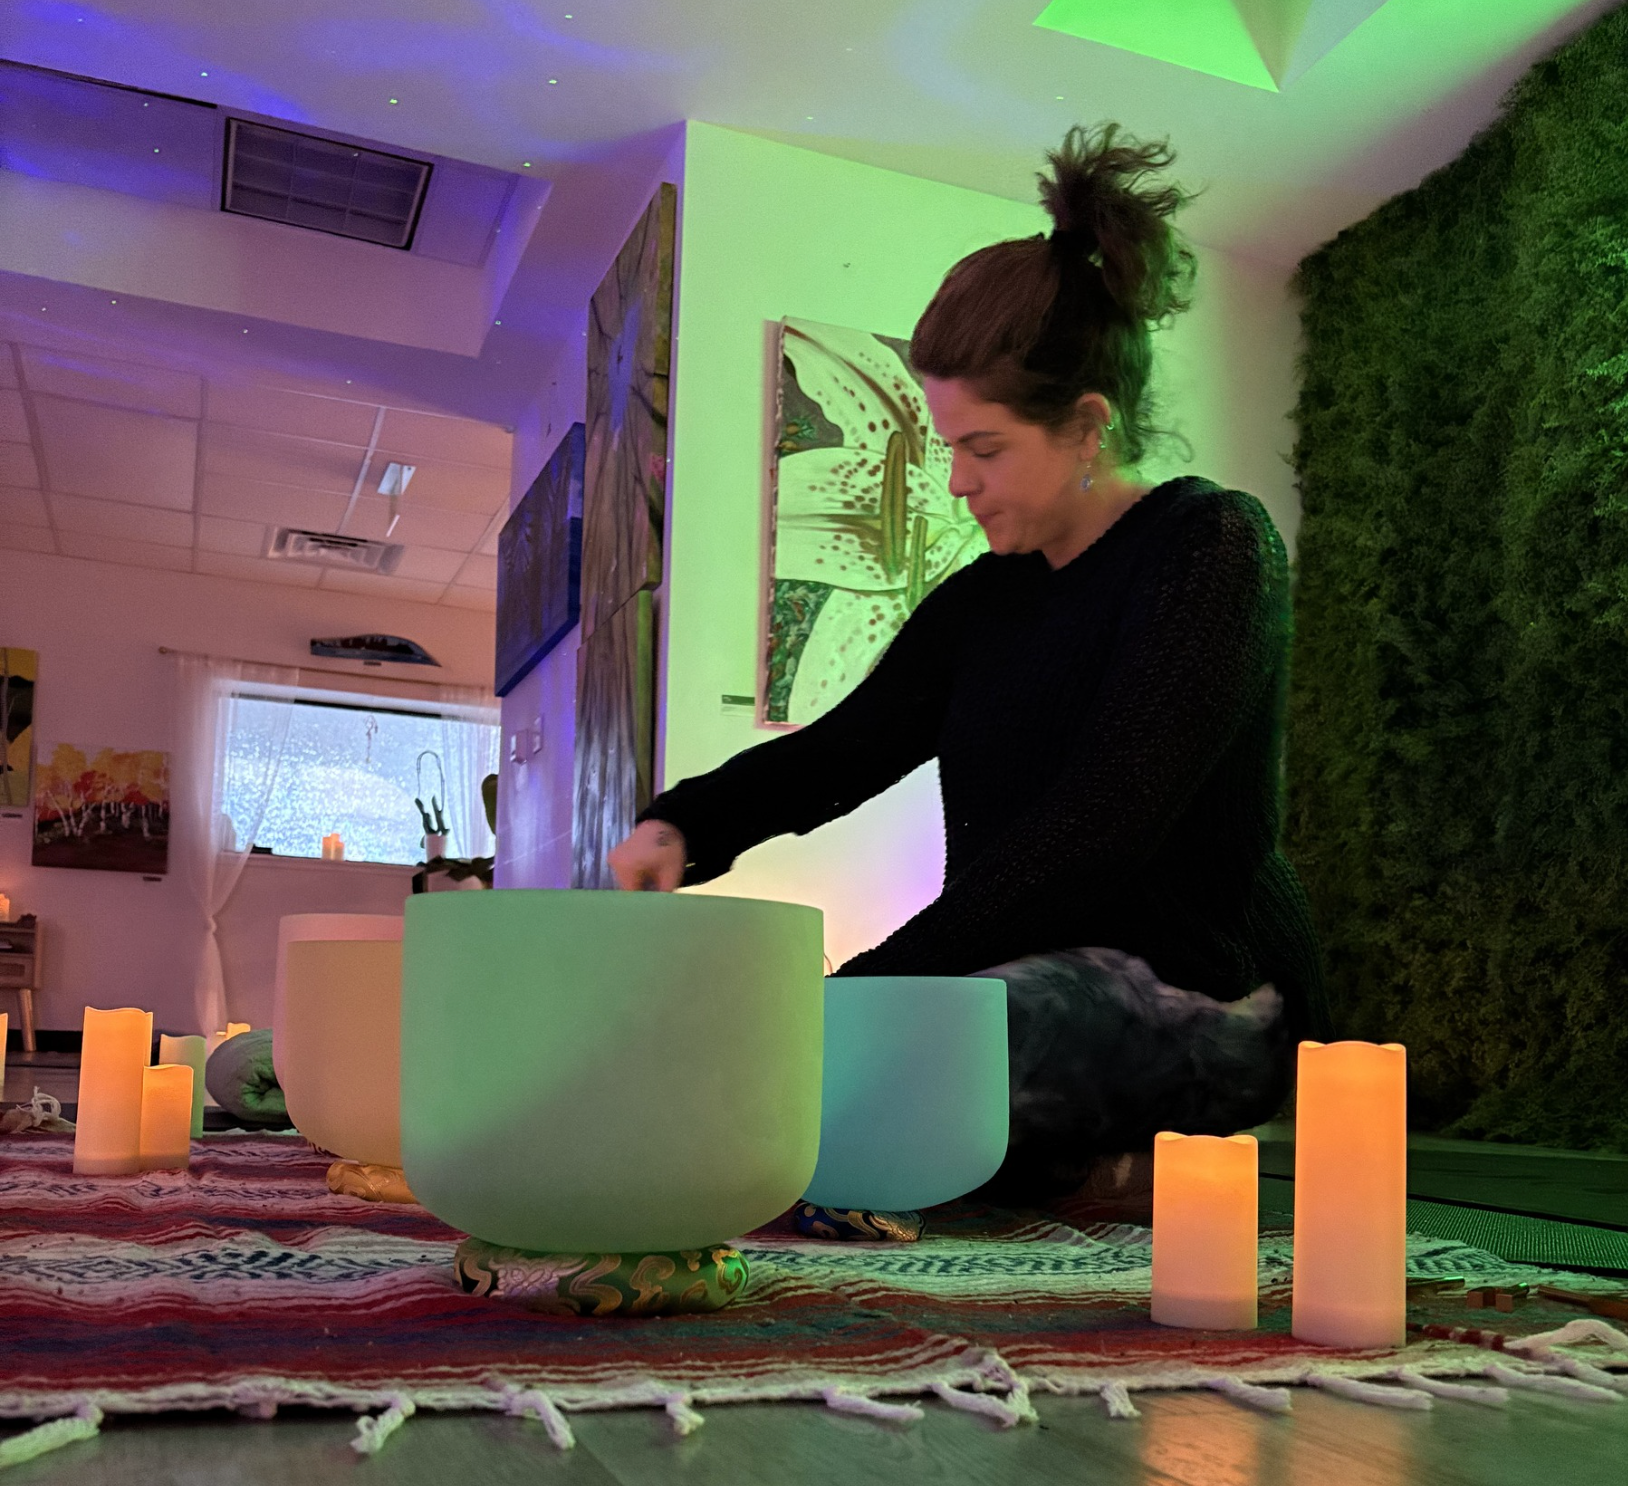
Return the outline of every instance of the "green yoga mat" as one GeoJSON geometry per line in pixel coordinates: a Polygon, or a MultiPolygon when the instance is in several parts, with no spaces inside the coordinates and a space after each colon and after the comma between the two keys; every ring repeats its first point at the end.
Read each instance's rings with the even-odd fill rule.
{"type": "MultiPolygon", "coordinates": [[[[1612,1228],[1535,1217],[1462,1204],[1411,1198],[1408,1203],[1409,1232],[1460,1242],[1510,1261],[1551,1268],[1575,1269],[1608,1274],[1628,1274],[1628,1232],[1612,1228]]],[[[1260,1186],[1260,1210],[1263,1226],[1284,1226],[1293,1218],[1293,1181],[1263,1176],[1260,1186]]]]}

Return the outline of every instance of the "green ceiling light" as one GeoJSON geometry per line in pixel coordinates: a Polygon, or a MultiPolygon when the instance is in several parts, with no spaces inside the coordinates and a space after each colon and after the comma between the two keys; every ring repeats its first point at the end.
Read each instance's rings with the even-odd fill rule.
{"type": "Polygon", "coordinates": [[[1052,0],[1034,24],[1268,91],[1277,91],[1293,82],[1384,4],[1386,0],[1052,0]]]}

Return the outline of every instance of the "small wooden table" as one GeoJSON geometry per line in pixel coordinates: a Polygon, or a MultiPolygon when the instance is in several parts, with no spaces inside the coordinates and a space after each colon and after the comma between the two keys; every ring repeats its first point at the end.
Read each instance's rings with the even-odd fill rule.
{"type": "Polygon", "coordinates": [[[14,990],[18,998],[23,1047],[30,1054],[36,1050],[33,993],[40,983],[40,960],[42,927],[33,915],[25,915],[22,920],[0,922],[0,991],[14,990]]]}

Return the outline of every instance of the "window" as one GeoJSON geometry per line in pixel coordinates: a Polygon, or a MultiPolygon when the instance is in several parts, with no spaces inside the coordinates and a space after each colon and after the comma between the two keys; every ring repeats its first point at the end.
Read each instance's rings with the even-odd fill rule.
{"type": "Polygon", "coordinates": [[[489,855],[493,849],[479,797],[479,781],[497,768],[499,727],[452,709],[418,710],[389,698],[331,700],[244,692],[230,698],[221,799],[239,846],[252,830],[254,843],[280,856],[319,858],[322,837],[333,831],[344,841],[346,860],[407,864],[423,861],[423,825],[414,797],[438,801],[449,828],[448,855],[489,855]],[[268,774],[273,778],[263,817],[253,824],[268,774]]]}

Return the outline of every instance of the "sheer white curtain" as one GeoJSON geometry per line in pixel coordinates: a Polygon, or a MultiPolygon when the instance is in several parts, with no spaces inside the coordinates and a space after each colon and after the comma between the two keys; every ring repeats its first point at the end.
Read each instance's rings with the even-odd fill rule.
{"type": "Polygon", "coordinates": [[[443,686],[440,694],[446,712],[442,724],[442,755],[449,799],[443,803],[450,832],[449,854],[466,859],[494,855],[495,841],[487,822],[481,792],[481,781],[498,770],[501,710],[497,699],[478,687],[443,686]]]}
{"type": "Polygon", "coordinates": [[[178,655],[178,714],[181,728],[174,773],[175,812],[171,849],[180,855],[182,870],[200,910],[200,945],[193,992],[197,1029],[205,1034],[226,1028],[228,1017],[226,990],[217,933],[217,917],[237,885],[277,781],[292,713],[292,703],[256,707],[251,736],[246,736],[235,693],[245,686],[295,687],[300,676],[295,668],[256,665],[204,656],[178,655]],[[235,821],[225,813],[229,770],[231,794],[239,812],[235,821]],[[228,748],[236,732],[239,746],[228,748]]]}

